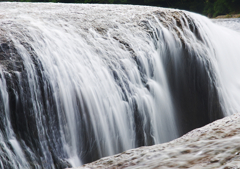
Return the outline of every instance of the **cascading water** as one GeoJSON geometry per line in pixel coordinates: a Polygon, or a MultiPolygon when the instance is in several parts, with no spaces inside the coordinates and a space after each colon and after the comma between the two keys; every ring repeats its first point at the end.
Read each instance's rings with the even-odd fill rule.
{"type": "Polygon", "coordinates": [[[240,99],[238,95],[238,82],[236,78],[239,71],[237,65],[239,50],[237,46],[229,43],[227,39],[233,37],[232,44],[237,44],[240,40],[239,33],[215,25],[206,18],[192,13],[175,10],[141,6],[52,4],[32,3],[0,3],[0,136],[0,168],[62,168],[81,165],[104,156],[111,155],[135,147],[160,143],[171,140],[192,129],[203,125],[223,116],[236,112],[240,109],[237,103],[240,99]]]}
{"type": "Polygon", "coordinates": [[[217,24],[231,29],[236,31],[240,32],[240,19],[238,18],[231,18],[229,19],[214,19],[213,22],[217,24]]]}

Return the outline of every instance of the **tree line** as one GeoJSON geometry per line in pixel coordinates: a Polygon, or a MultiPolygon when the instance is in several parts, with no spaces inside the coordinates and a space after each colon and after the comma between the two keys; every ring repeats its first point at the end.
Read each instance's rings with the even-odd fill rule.
{"type": "Polygon", "coordinates": [[[51,2],[72,3],[96,3],[117,4],[125,4],[142,5],[157,6],[161,7],[174,8],[182,9],[203,14],[209,17],[215,17],[219,15],[231,14],[235,14],[240,13],[240,0],[12,0],[12,1],[33,2],[51,2]]]}

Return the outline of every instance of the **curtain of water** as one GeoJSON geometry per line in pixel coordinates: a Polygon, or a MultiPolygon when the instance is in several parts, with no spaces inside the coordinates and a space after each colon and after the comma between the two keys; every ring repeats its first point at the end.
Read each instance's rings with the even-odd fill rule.
{"type": "Polygon", "coordinates": [[[63,168],[71,166],[77,166],[104,156],[115,154],[131,148],[165,142],[178,137],[182,127],[176,128],[183,124],[187,126],[185,132],[194,127],[205,124],[217,117],[208,114],[221,114],[222,108],[226,114],[230,113],[231,106],[237,109],[237,105],[232,101],[237,90],[234,78],[229,78],[229,72],[222,68],[226,66],[231,67],[232,61],[227,59],[228,63],[223,59],[227,53],[237,60],[236,45],[227,45],[230,51],[224,49],[222,45],[226,45],[226,37],[240,37],[236,32],[229,32],[220,37],[226,31],[200,16],[186,12],[158,8],[133,6],[88,5],[40,4],[24,3],[0,3],[0,43],[1,47],[0,60],[0,108],[1,116],[0,151],[1,161],[0,166],[7,168],[63,168]],[[229,85],[235,85],[234,92],[229,89],[229,85]],[[225,84],[226,77],[229,84],[225,84]]]}
{"type": "MultiPolygon", "coordinates": [[[[22,11],[21,4],[16,4],[20,8],[16,11],[19,15],[11,14],[18,17],[13,19],[6,15],[7,19],[3,19],[1,29],[12,44],[11,48],[15,49],[24,69],[20,72],[15,70],[11,72],[15,76],[10,80],[16,83],[12,96],[15,102],[3,104],[22,108],[13,111],[24,117],[12,117],[21,129],[19,137],[25,140],[25,134],[34,135],[30,142],[27,138],[26,145],[31,151],[42,156],[37,162],[45,168],[51,168],[56,160],[53,154],[57,151],[73,166],[81,165],[81,158],[97,158],[109,155],[142,145],[149,145],[167,141],[176,138],[177,134],[174,116],[174,111],[161,58],[161,45],[155,44],[145,31],[140,27],[134,27],[135,23],[131,23],[126,16],[125,25],[116,20],[116,16],[110,17],[113,27],[102,28],[101,22],[94,18],[95,23],[94,27],[87,25],[82,26],[84,17],[77,14],[69,15],[71,17],[78,17],[77,21],[68,19],[65,12],[61,14],[59,9],[54,11],[54,5],[50,5],[48,13],[39,13],[31,9],[32,14],[28,15],[26,11],[22,11]],[[20,119],[27,122],[21,124],[20,119]]],[[[31,167],[38,167],[32,163],[31,167]]],[[[12,9],[6,12],[14,12],[12,9]]],[[[2,95],[7,97],[7,93],[2,95]]]]}

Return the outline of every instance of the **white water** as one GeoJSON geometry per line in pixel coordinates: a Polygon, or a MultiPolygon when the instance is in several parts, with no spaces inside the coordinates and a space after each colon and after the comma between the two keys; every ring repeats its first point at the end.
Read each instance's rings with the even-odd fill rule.
{"type": "Polygon", "coordinates": [[[222,99],[222,106],[226,116],[240,111],[240,103],[239,105],[240,97],[240,76],[239,78],[240,70],[239,64],[240,62],[240,50],[239,46],[240,42],[240,32],[239,34],[240,28],[239,19],[231,19],[223,21],[217,20],[213,22],[224,26],[228,28],[219,27],[215,25],[211,26],[212,30],[208,33],[210,40],[211,38],[214,51],[212,51],[212,55],[215,56],[214,60],[216,72],[217,76],[219,80],[219,94],[222,99]]]}
{"type": "Polygon", "coordinates": [[[223,26],[231,29],[232,30],[222,28],[219,33],[223,36],[219,36],[216,40],[216,44],[218,53],[217,53],[219,60],[219,68],[218,66],[219,71],[218,73],[222,86],[223,89],[221,89],[223,100],[224,107],[226,108],[226,114],[228,115],[232,114],[236,112],[240,112],[240,107],[239,103],[240,99],[239,91],[240,87],[240,77],[239,79],[240,69],[239,65],[240,61],[240,50],[239,46],[240,42],[240,19],[225,19],[221,20],[219,19],[214,21],[216,23],[223,26]],[[233,30],[235,31],[230,31],[233,30]]]}
{"type": "Polygon", "coordinates": [[[212,21],[217,24],[231,29],[236,31],[240,32],[240,18],[232,18],[228,19],[213,19],[212,21]]]}
{"type": "MultiPolygon", "coordinates": [[[[17,4],[19,10],[1,10],[6,18],[11,18],[12,22],[20,21],[16,27],[5,23],[1,27],[8,36],[13,41],[23,60],[28,73],[31,94],[31,98],[34,99],[34,111],[38,120],[38,128],[43,135],[45,134],[40,113],[43,108],[36,98],[39,90],[37,74],[29,53],[21,43],[21,40],[31,42],[31,46],[34,50],[43,67],[44,72],[42,72],[46,81],[51,85],[54,95],[54,101],[57,105],[58,115],[64,148],[69,158],[69,162],[74,166],[78,166],[82,163],[77,154],[81,151],[81,139],[78,135],[81,129],[78,123],[85,121],[91,122],[98,149],[100,156],[112,155],[112,154],[135,147],[136,141],[134,130],[135,125],[133,117],[134,109],[137,108],[143,119],[143,126],[144,132],[150,132],[154,139],[154,143],[158,143],[170,140],[177,137],[173,108],[163,67],[161,60],[159,56],[161,49],[156,50],[152,41],[148,38],[146,34],[134,26],[130,21],[126,21],[127,26],[118,22],[115,16],[111,17],[113,25],[119,29],[113,29],[109,26],[107,34],[103,36],[97,32],[89,25],[83,25],[85,19],[93,20],[97,22],[95,26],[102,23],[95,18],[85,18],[85,16],[78,16],[78,10],[74,10],[75,14],[69,14],[75,7],[74,5],[68,5],[69,11],[62,13],[62,8],[58,9],[54,9],[55,5],[51,4],[47,5],[43,4],[34,7],[32,4],[17,4]],[[142,83],[139,72],[131,54],[112,37],[117,36],[132,45],[131,48],[135,49],[136,53],[145,73],[147,83],[151,91],[147,90],[142,83]],[[39,12],[35,12],[37,7],[46,8],[46,13],[39,12]],[[121,85],[122,89],[116,83],[114,78],[118,78],[117,81],[121,85]],[[67,17],[77,17],[77,21],[67,17]],[[66,12],[70,15],[65,18],[66,12]],[[30,7],[26,10],[25,5],[30,7]],[[81,118],[79,113],[83,113],[81,118]],[[84,118],[90,118],[90,120],[84,118]]],[[[79,10],[88,13],[92,10],[87,6],[78,6],[87,10],[79,10]]],[[[103,17],[108,17],[106,12],[103,17]]],[[[42,144],[43,147],[48,145],[42,144]]],[[[87,17],[91,17],[89,13],[87,17]]]]}
{"type": "MultiPolygon", "coordinates": [[[[63,157],[73,166],[78,166],[82,164],[81,158],[85,155],[86,151],[96,152],[101,157],[114,154],[141,145],[157,144],[171,140],[178,136],[176,113],[175,106],[172,100],[164,64],[164,60],[169,57],[166,52],[168,48],[173,60],[181,61],[180,55],[183,47],[179,38],[181,37],[190,53],[194,53],[201,60],[212,64],[211,70],[216,78],[216,83],[222,106],[226,115],[239,111],[240,93],[238,75],[240,71],[238,64],[240,60],[239,56],[240,50],[239,45],[240,37],[239,33],[221,27],[214,24],[206,18],[198,15],[186,12],[187,16],[194,18],[203,40],[199,41],[187,25],[181,28],[177,27],[172,16],[173,10],[149,7],[131,6],[54,4],[10,3],[0,3],[0,33],[12,42],[23,62],[27,77],[23,79],[20,72],[10,72],[16,75],[18,83],[23,84],[27,80],[31,110],[37,129],[36,135],[40,143],[41,161],[50,161],[50,164],[43,164],[43,168],[54,168],[53,163],[54,159],[48,151],[52,145],[63,148],[63,157]],[[147,21],[154,33],[152,38],[145,28],[141,24],[147,21]],[[155,11],[162,10],[167,17],[160,21],[155,11]],[[142,143],[138,143],[138,137],[143,137],[142,143]],[[53,134],[50,141],[49,129],[53,134]],[[53,119],[48,122],[46,115],[53,119]],[[136,119],[142,122],[136,123],[136,119]]],[[[27,164],[24,152],[13,134],[6,137],[16,152],[16,157],[12,161],[21,163],[13,168],[32,168],[27,164]]],[[[7,89],[3,71],[7,71],[2,67],[0,83],[2,97],[7,97],[7,89]]],[[[8,98],[3,98],[4,111],[8,113],[8,98]]],[[[20,96],[24,95],[25,90],[19,89],[20,96]]],[[[6,128],[12,131],[10,123],[6,128]]],[[[32,155],[32,149],[25,148],[32,155]]],[[[188,20],[182,16],[181,22],[188,20]]],[[[41,167],[36,164],[32,165],[36,168],[41,167]]],[[[28,107],[23,108],[28,114],[28,107]]]]}

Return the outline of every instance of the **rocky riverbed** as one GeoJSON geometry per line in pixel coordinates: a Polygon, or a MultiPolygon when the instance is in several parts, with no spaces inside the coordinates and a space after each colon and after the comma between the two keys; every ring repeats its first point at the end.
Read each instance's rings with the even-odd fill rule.
{"type": "Polygon", "coordinates": [[[161,144],[147,147],[143,147],[132,149],[116,155],[103,158],[99,160],[82,166],[76,169],[82,169],[105,168],[111,169],[134,168],[134,169],[143,168],[153,169],[160,168],[187,168],[202,169],[200,168],[209,169],[215,168],[230,169],[235,169],[240,168],[240,114],[236,114],[216,121],[201,128],[196,129],[179,138],[168,143],[161,144]]]}

